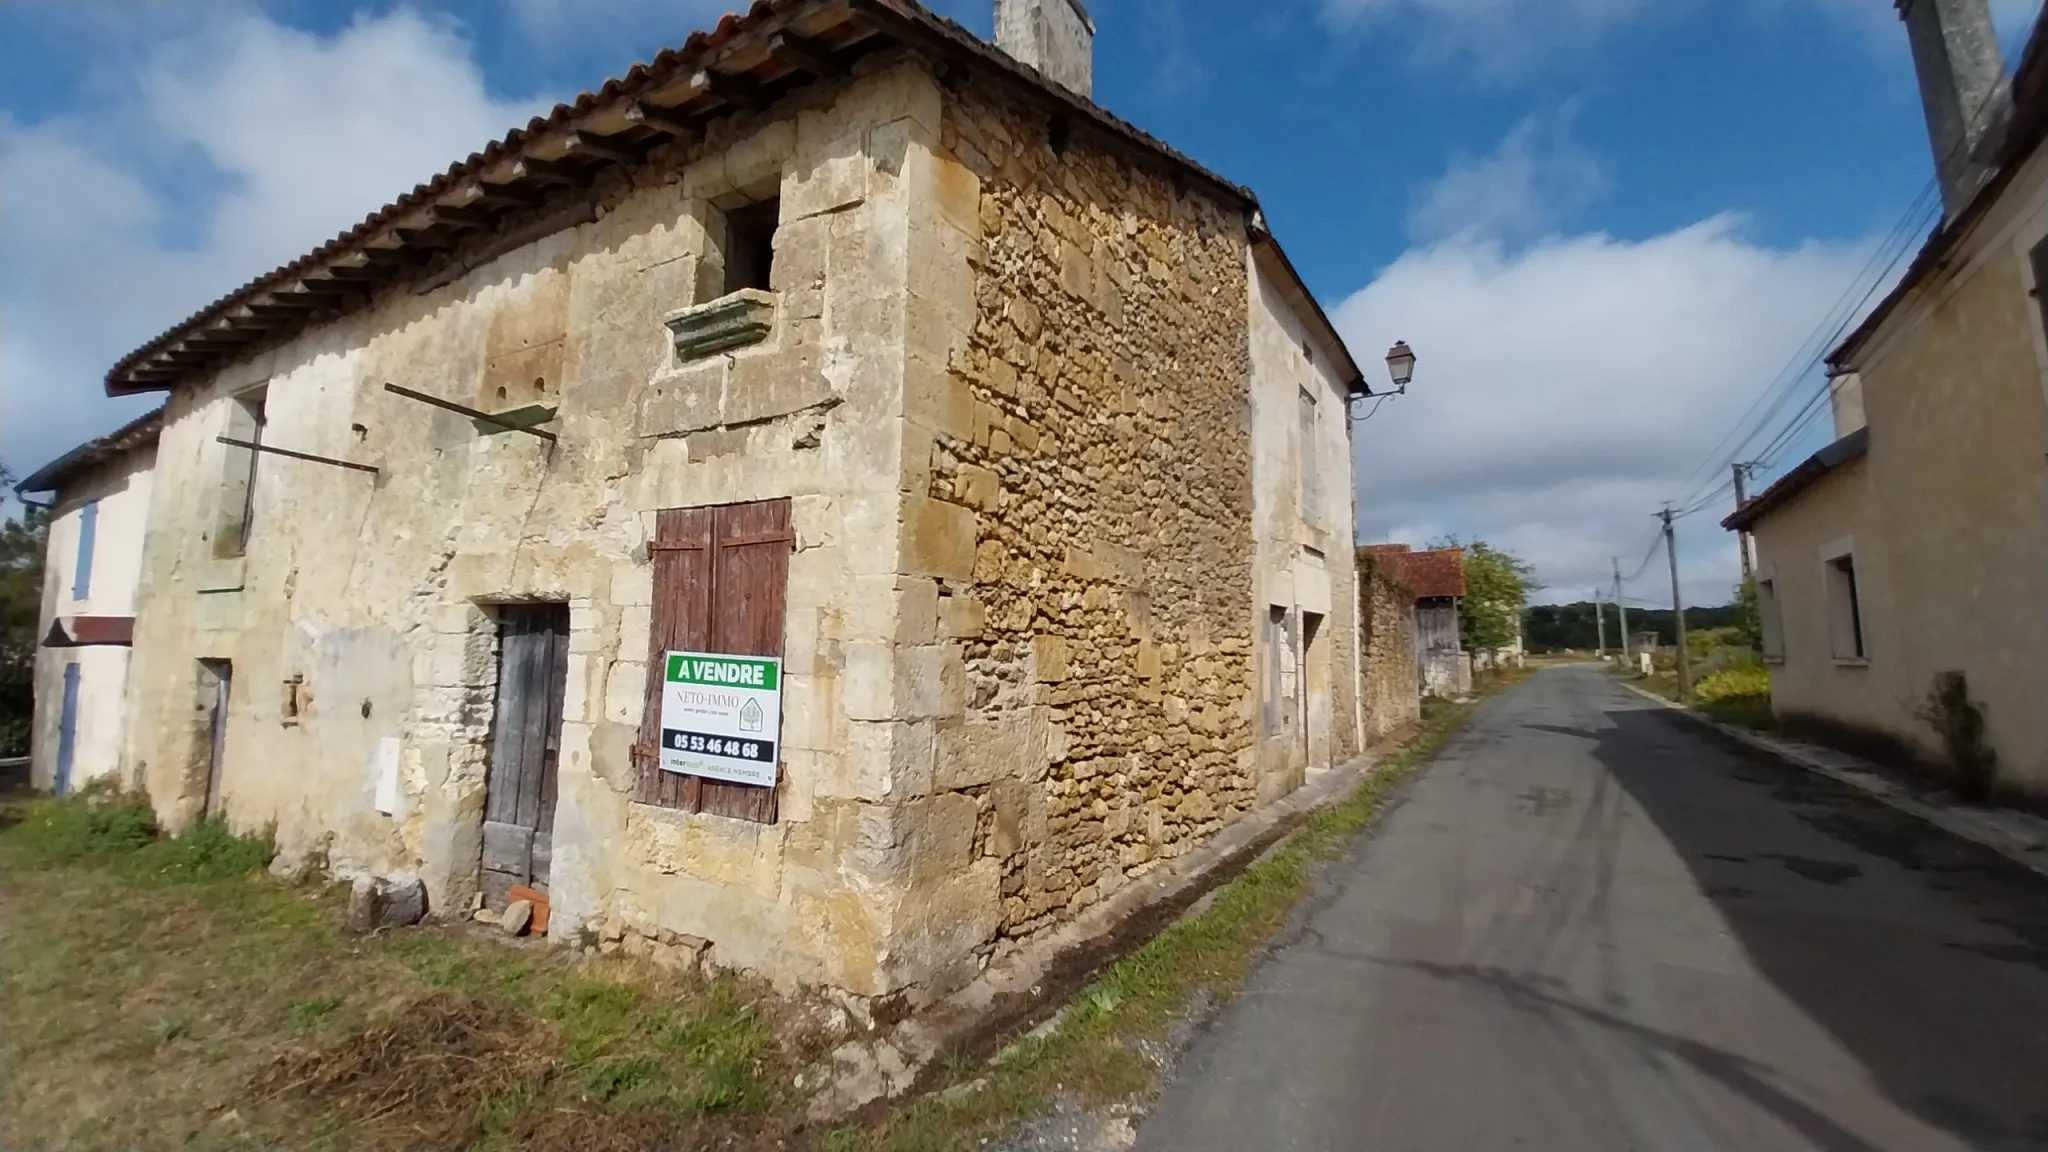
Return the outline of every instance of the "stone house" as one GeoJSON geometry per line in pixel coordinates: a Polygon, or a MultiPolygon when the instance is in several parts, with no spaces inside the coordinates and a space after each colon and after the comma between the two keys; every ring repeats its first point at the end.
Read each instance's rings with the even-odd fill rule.
{"type": "Polygon", "coordinates": [[[1421,719],[1421,697],[1415,638],[1417,600],[1413,591],[1366,547],[1355,552],[1360,597],[1361,665],[1360,706],[1367,742],[1378,741],[1421,719]]]}
{"type": "Polygon", "coordinates": [[[1412,629],[1416,677],[1423,695],[1454,696],[1470,693],[1472,685],[1472,659],[1464,649],[1459,612],[1467,591],[1462,550],[1454,548],[1417,551],[1405,544],[1379,544],[1360,547],[1359,557],[1380,566],[1410,591],[1415,605],[1412,629]]]}
{"type": "Polygon", "coordinates": [[[2006,78],[1986,0],[1914,0],[1900,5],[1919,74],[1945,215],[1899,284],[1828,358],[1834,439],[1723,522],[1756,537],[1764,654],[1772,666],[1772,705],[1786,725],[1892,757],[1944,764],[1949,758],[1923,711],[1939,677],[1962,672],[2001,765],[2000,786],[2015,793],[2048,794],[2048,725],[2040,706],[2048,687],[2041,656],[2048,648],[2048,455],[2048,193],[2048,23],[2037,23],[2015,74],[2006,78]]]}
{"type": "Polygon", "coordinates": [[[546,896],[550,935],[638,951],[708,947],[711,962],[870,997],[925,997],[958,985],[1000,948],[1059,923],[1360,747],[1356,610],[1351,544],[1349,395],[1364,386],[1357,366],[1262,224],[1254,198],[1086,100],[1090,25],[1072,0],[1006,2],[997,27],[1028,31],[998,49],[905,0],[763,2],[467,158],[328,244],[214,304],[114,367],[110,391],[169,391],[136,638],[129,772],[174,824],[216,811],[236,827],[274,826],[284,862],[320,861],[340,875],[422,879],[432,907],[459,916],[530,889],[546,896]],[[736,704],[745,739],[671,719],[736,704]],[[194,709],[229,698],[217,727],[194,709]]]}
{"type": "Polygon", "coordinates": [[[15,490],[26,501],[32,494],[51,494],[34,676],[35,708],[31,738],[30,783],[61,796],[90,781],[118,773],[126,724],[130,647],[161,413],[159,409],[63,454],[22,480],[15,490]]]}

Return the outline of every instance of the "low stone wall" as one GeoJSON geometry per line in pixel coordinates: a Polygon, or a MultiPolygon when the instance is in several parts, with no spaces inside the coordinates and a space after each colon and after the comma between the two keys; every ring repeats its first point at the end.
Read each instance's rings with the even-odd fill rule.
{"type": "Polygon", "coordinates": [[[1420,718],[1420,699],[1415,651],[1414,594],[1383,568],[1366,559],[1359,564],[1360,627],[1362,652],[1360,697],[1366,738],[1374,742],[1420,718]]]}

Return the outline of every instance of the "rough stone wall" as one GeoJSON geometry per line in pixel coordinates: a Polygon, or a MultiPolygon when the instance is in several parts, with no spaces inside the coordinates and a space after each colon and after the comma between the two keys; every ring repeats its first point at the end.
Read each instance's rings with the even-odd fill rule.
{"type": "Polygon", "coordinates": [[[952,562],[932,518],[911,504],[902,448],[911,219],[933,214],[929,143],[939,131],[940,88],[918,60],[886,56],[864,60],[856,77],[720,123],[702,143],[668,144],[640,168],[601,179],[596,218],[494,259],[431,292],[393,286],[367,308],[260,351],[171,396],[148,535],[133,676],[131,758],[167,819],[194,819],[204,790],[205,730],[193,720],[199,658],[231,659],[236,673],[223,782],[226,817],[239,828],[274,825],[286,859],[326,859],[337,872],[422,876],[436,910],[464,913],[475,886],[496,668],[494,604],[545,599],[569,604],[570,640],[554,842],[551,934],[704,938],[716,963],[880,996],[921,980],[994,929],[946,904],[948,880],[995,899],[994,864],[975,874],[930,807],[898,801],[921,748],[930,775],[930,719],[947,697],[937,655],[934,583],[903,575],[952,562]],[[631,746],[641,716],[652,598],[647,546],[656,509],[790,498],[797,544],[789,568],[781,822],[768,826],[635,804],[631,746]],[[762,344],[679,364],[664,318],[722,292],[718,211],[780,192],[772,332],[762,344]],[[224,558],[213,543],[233,396],[266,385],[267,442],[379,466],[377,477],[288,460],[260,465],[248,555],[224,558]],[[481,434],[468,420],[385,393],[385,380],[488,407],[538,401],[559,405],[554,446],[518,434],[481,434]],[[284,706],[294,676],[303,684],[296,716],[284,706]]]}
{"type": "Polygon", "coordinates": [[[1367,739],[1374,742],[1420,719],[1420,697],[1415,650],[1414,594],[1394,576],[1367,558],[1361,558],[1358,566],[1362,650],[1360,704],[1367,739]]]}
{"type": "Polygon", "coordinates": [[[965,706],[938,722],[936,782],[978,813],[972,854],[1000,868],[1000,934],[1021,937],[1068,917],[1252,807],[1250,454],[1248,445],[1245,232],[1235,214],[1080,137],[1060,140],[1044,116],[974,82],[948,100],[940,148],[971,211],[931,252],[935,278],[912,305],[941,335],[925,348],[913,340],[908,419],[930,435],[929,495],[935,507],[972,511],[977,529],[970,570],[949,573],[938,591],[941,628],[964,656],[965,706]]]}

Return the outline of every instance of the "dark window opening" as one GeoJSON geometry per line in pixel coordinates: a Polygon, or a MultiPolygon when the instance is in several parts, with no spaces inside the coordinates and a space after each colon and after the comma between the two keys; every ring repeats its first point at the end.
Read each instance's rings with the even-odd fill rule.
{"type": "Polygon", "coordinates": [[[779,220],[779,199],[770,199],[733,210],[726,215],[725,274],[725,292],[729,294],[744,289],[769,290],[772,286],[772,268],[774,253],[774,236],[779,220]]]}
{"type": "Polygon", "coordinates": [[[1830,581],[1830,609],[1833,615],[1832,625],[1834,653],[1837,659],[1858,660],[1866,658],[1867,650],[1861,616],[1860,593],[1853,556],[1845,555],[1828,562],[1830,581]]]}
{"type": "MultiPolygon", "coordinates": [[[[247,447],[228,446],[226,453],[214,547],[215,555],[223,559],[246,555],[253,525],[260,452],[247,447]]],[[[263,444],[266,421],[267,388],[258,388],[235,396],[231,402],[226,434],[231,439],[248,444],[263,444]]]]}
{"type": "Polygon", "coordinates": [[[2030,250],[2029,258],[2034,284],[2031,294],[2034,298],[2045,330],[2048,330],[2048,293],[2048,271],[2048,239],[2044,239],[2030,250]]]}

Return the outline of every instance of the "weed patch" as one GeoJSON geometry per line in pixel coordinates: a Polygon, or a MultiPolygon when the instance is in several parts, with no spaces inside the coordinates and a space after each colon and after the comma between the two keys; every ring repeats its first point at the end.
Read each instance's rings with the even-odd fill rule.
{"type": "Polygon", "coordinates": [[[36,799],[20,807],[6,832],[21,860],[32,867],[108,860],[138,851],[156,838],[158,831],[153,811],[145,798],[89,792],[70,797],[36,799]]]}

